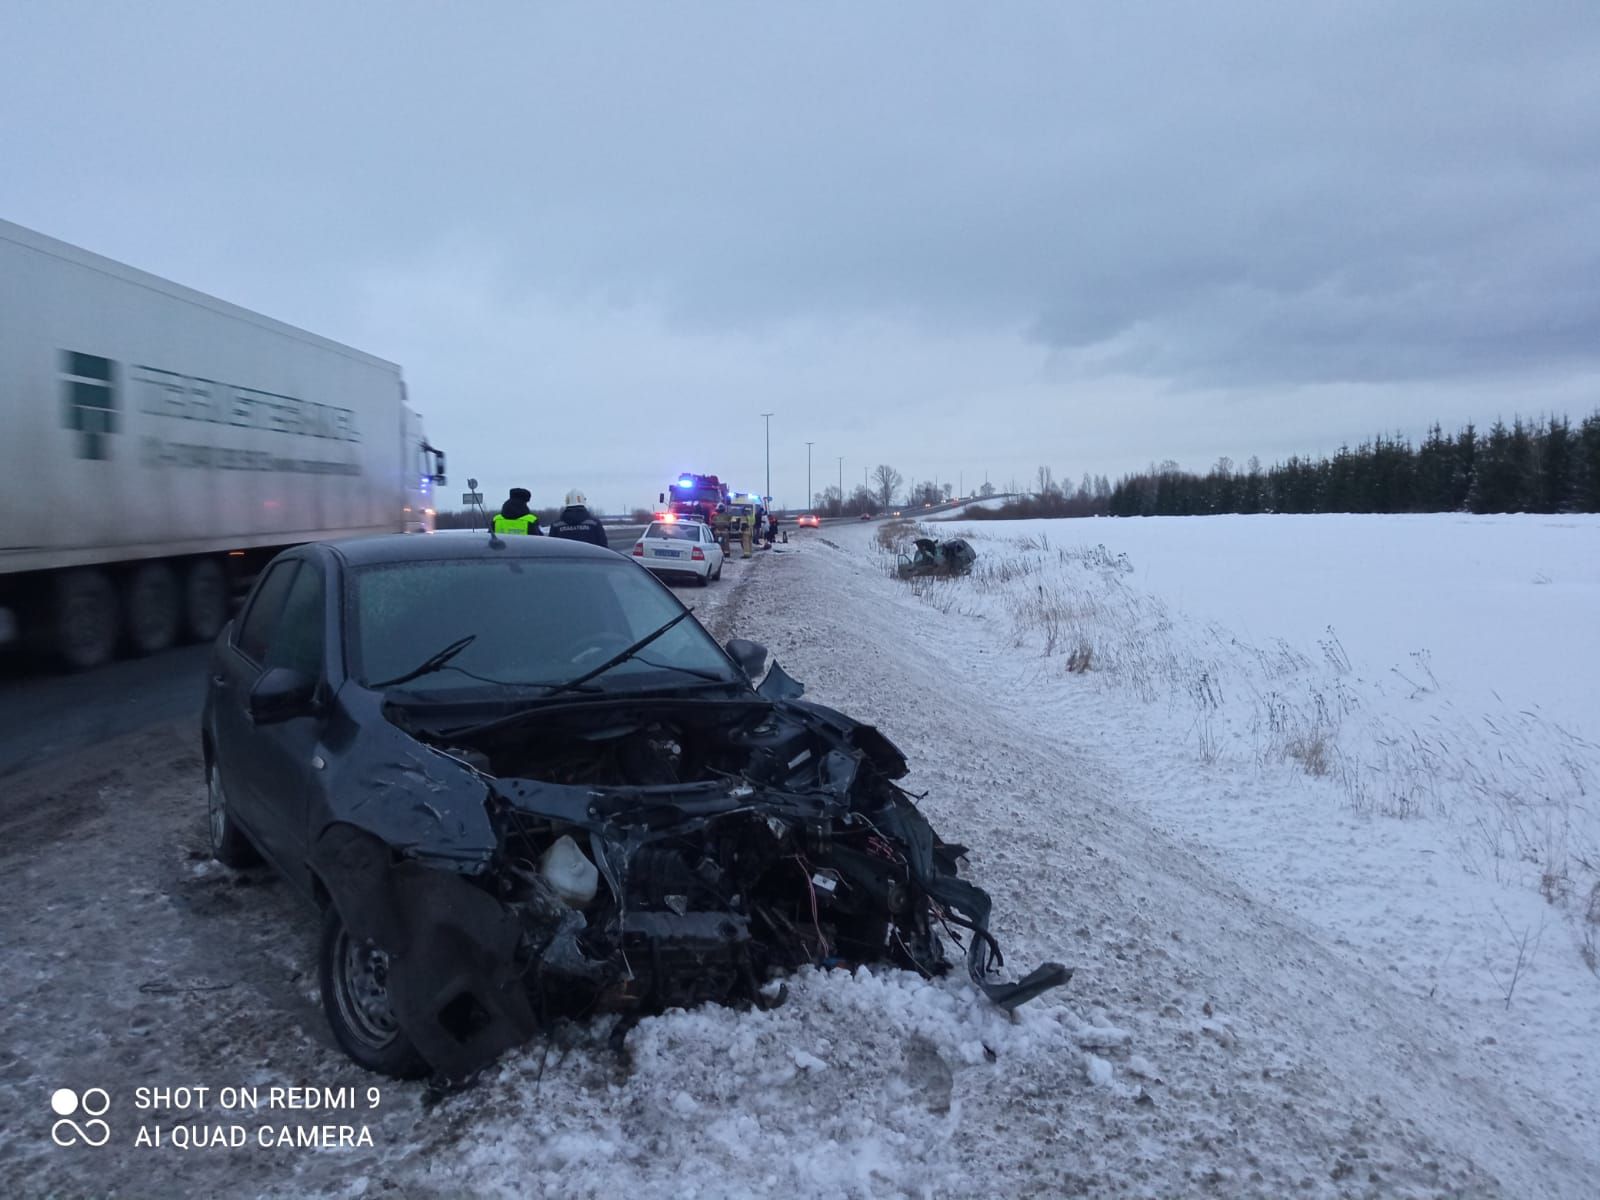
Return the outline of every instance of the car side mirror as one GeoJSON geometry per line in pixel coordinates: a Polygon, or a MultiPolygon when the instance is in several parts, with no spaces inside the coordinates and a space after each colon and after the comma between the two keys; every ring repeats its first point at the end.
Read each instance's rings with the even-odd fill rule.
{"type": "Polygon", "coordinates": [[[753,680],[759,676],[767,660],[768,652],[765,646],[747,639],[735,638],[726,643],[725,650],[749,679],[753,680]]]}
{"type": "Polygon", "coordinates": [[[277,667],[266,670],[250,691],[248,706],[251,719],[257,726],[281,723],[298,717],[314,715],[317,710],[316,699],[317,683],[312,677],[300,671],[285,667],[277,667]]]}

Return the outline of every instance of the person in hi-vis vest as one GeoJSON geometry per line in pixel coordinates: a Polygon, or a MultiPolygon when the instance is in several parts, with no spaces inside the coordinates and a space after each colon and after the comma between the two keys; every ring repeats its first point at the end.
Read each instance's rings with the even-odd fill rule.
{"type": "Polygon", "coordinates": [[[538,518],[530,509],[531,491],[518,487],[510,489],[509,497],[493,520],[493,531],[497,534],[516,534],[539,535],[538,518]]]}

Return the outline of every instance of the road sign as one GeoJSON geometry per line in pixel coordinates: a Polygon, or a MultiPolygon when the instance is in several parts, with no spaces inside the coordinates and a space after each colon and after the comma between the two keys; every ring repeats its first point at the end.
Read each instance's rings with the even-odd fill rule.
{"type": "Polygon", "coordinates": [[[466,505],[481,504],[483,500],[482,492],[465,492],[462,497],[462,503],[466,505]]]}

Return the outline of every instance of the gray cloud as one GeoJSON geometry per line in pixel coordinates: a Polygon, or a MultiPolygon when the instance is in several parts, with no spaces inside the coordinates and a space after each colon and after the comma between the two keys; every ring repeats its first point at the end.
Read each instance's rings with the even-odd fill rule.
{"type": "Polygon", "coordinates": [[[557,427],[543,440],[624,498],[650,492],[695,454],[760,460],[759,427],[686,436],[669,463],[618,441],[659,411],[782,409],[785,488],[799,496],[794,447],[808,437],[917,475],[1057,455],[1060,469],[1115,470],[1153,458],[1313,449],[1380,429],[1565,402],[1600,368],[1600,23],[1591,4],[1432,3],[773,6],[113,6],[0,0],[0,163],[0,211],[13,219],[399,359],[439,435],[510,474],[520,465],[493,436],[512,414],[578,405],[614,424],[600,443],[557,427]],[[983,416],[958,442],[906,416],[954,420],[983,416]],[[1270,431],[1235,414],[1271,395],[1280,414],[1270,431]],[[1152,416],[1106,426],[1100,406],[1152,416]]]}

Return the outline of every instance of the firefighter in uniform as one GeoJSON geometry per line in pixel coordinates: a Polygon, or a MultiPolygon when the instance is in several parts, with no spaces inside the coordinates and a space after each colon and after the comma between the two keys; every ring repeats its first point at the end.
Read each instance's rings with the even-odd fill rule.
{"type": "Polygon", "coordinates": [[[726,558],[730,549],[730,531],[733,520],[727,510],[727,505],[723,503],[718,503],[715,508],[712,524],[714,535],[726,558]]]}
{"type": "Polygon", "coordinates": [[[539,535],[538,518],[529,508],[531,493],[528,489],[517,487],[510,490],[508,499],[493,520],[493,533],[498,534],[516,534],[539,535]]]}
{"type": "Polygon", "coordinates": [[[741,506],[741,510],[739,531],[743,558],[750,558],[753,553],[753,544],[755,517],[754,505],[747,503],[741,506]]]}

